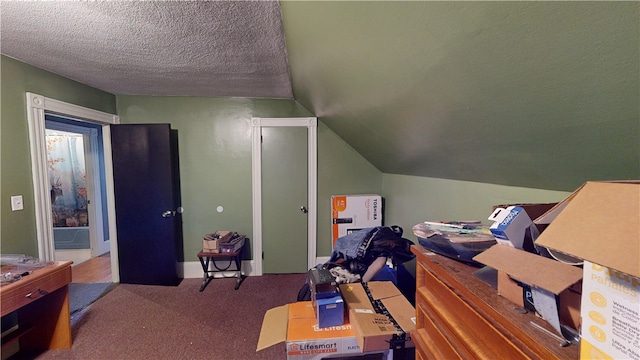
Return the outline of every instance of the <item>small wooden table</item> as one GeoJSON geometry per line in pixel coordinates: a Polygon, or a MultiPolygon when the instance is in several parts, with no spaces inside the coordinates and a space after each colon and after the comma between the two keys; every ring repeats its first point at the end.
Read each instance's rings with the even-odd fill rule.
{"type": "Polygon", "coordinates": [[[246,242],[244,238],[241,245],[236,251],[225,253],[226,252],[215,253],[200,251],[197,255],[202,266],[204,274],[202,284],[199,290],[201,293],[213,278],[214,280],[214,274],[218,273],[225,277],[222,273],[226,271],[233,271],[235,272],[234,276],[236,280],[235,290],[238,290],[242,282],[246,276],[242,274],[241,264],[242,258],[242,252],[246,242]],[[217,265],[216,260],[219,260],[222,259],[229,262],[223,267],[217,265]],[[230,269],[232,263],[235,263],[235,269],[230,269]],[[213,265],[213,269],[209,268],[211,263],[213,265]]]}
{"type": "Polygon", "coordinates": [[[71,261],[53,262],[49,265],[35,270],[31,273],[12,283],[4,284],[0,287],[0,304],[2,317],[17,311],[18,328],[3,339],[2,349],[19,340],[21,350],[38,351],[53,349],[69,349],[72,345],[72,337],[70,319],[69,292],[68,285],[72,280],[71,261]]]}

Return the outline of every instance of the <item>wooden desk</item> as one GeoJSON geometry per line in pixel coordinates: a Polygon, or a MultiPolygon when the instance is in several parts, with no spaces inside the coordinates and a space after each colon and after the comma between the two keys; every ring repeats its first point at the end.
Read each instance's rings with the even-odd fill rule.
{"type": "Polygon", "coordinates": [[[560,347],[559,341],[532,326],[531,321],[552,331],[551,326],[531,313],[523,313],[523,309],[506,299],[498,295],[496,290],[473,274],[478,268],[435,254],[419,245],[414,245],[411,250],[416,256],[416,302],[417,324],[412,336],[416,345],[416,359],[578,359],[578,345],[560,347]]]}
{"type": "Polygon", "coordinates": [[[203,277],[203,281],[199,290],[201,293],[213,278],[215,273],[221,273],[227,271],[235,271],[234,277],[236,277],[236,281],[235,290],[237,290],[240,286],[245,277],[242,273],[241,265],[242,257],[242,253],[247,239],[243,239],[240,248],[233,252],[229,253],[222,252],[218,253],[213,253],[200,251],[197,255],[201,264],[204,273],[203,277]],[[219,267],[215,259],[226,261],[229,262],[223,267],[219,267]],[[232,263],[235,263],[235,269],[230,269],[232,263]],[[210,269],[210,264],[212,264],[214,268],[210,269]]]}
{"type": "Polygon", "coordinates": [[[0,313],[2,317],[17,311],[18,329],[2,339],[2,350],[19,340],[20,350],[37,351],[52,349],[71,349],[72,343],[68,285],[72,280],[71,261],[64,262],[54,262],[50,265],[39,269],[15,282],[0,286],[0,313]]]}

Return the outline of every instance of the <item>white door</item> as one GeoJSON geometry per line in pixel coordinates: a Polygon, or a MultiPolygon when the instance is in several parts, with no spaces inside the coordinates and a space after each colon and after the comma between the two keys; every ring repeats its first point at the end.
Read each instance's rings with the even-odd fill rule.
{"type": "MultiPolygon", "coordinates": [[[[307,233],[306,237],[307,245],[305,270],[316,264],[317,209],[317,120],[314,116],[310,118],[252,118],[252,133],[253,137],[252,156],[253,235],[252,243],[253,275],[263,275],[263,225],[264,219],[263,212],[267,210],[263,206],[262,144],[262,128],[302,127],[307,129],[307,198],[306,205],[307,233]]],[[[305,204],[296,205],[296,211],[305,204]]],[[[282,216],[282,221],[287,221],[286,217],[282,216]]]]}

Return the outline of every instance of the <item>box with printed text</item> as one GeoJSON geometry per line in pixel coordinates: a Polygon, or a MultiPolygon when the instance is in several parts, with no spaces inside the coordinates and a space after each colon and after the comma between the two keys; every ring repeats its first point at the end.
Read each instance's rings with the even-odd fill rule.
{"type": "Polygon", "coordinates": [[[549,224],[536,241],[540,245],[583,260],[583,286],[581,306],[581,326],[580,359],[625,359],[640,360],[640,181],[612,181],[608,182],[587,182],[564,200],[534,221],[540,224],[549,224]]]}
{"type": "Polygon", "coordinates": [[[366,283],[349,283],[340,285],[340,290],[348,309],[349,322],[353,327],[356,338],[360,347],[364,351],[376,351],[390,348],[395,349],[413,348],[415,346],[409,334],[416,329],[416,310],[412,305],[391,281],[371,281],[366,283]]]}
{"type": "Polygon", "coordinates": [[[368,194],[364,195],[336,195],[332,196],[331,206],[332,216],[332,244],[335,244],[336,239],[358,230],[371,227],[382,226],[383,203],[381,195],[375,195],[368,194]]]}
{"type": "Polygon", "coordinates": [[[392,360],[393,351],[388,349],[381,351],[363,352],[357,341],[352,326],[347,321],[342,325],[324,328],[319,328],[312,302],[308,301],[302,301],[274,308],[267,311],[264,318],[257,347],[257,351],[285,342],[286,349],[286,360],[356,359],[360,356],[366,355],[367,359],[392,360]]]}

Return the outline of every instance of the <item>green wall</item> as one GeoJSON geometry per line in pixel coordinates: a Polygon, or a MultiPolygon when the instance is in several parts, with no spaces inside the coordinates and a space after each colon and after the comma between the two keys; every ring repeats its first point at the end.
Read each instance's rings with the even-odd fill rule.
{"type": "MultiPolygon", "coordinates": [[[[17,253],[38,256],[25,92],[31,92],[73,104],[120,115],[122,123],[170,123],[179,133],[182,200],[186,211],[184,215],[185,261],[193,261],[205,233],[219,229],[233,229],[252,236],[251,187],[251,131],[249,122],[251,117],[303,117],[312,115],[295,101],[231,98],[116,96],[6,57],[1,56],[1,161],[0,254],[17,253]],[[23,195],[25,210],[12,212],[9,199],[13,195],[23,195]],[[226,210],[222,213],[216,213],[215,208],[221,204],[226,210]]],[[[357,193],[380,193],[382,188],[382,174],[320,121],[318,127],[318,256],[329,256],[331,251],[330,214],[330,196],[334,194],[357,193]]]]}
{"type": "Polygon", "coordinates": [[[109,113],[115,113],[115,96],[4,56],[0,56],[0,77],[1,81],[0,106],[0,150],[1,154],[0,175],[1,182],[0,189],[0,253],[6,254],[15,253],[38,256],[30,154],[28,128],[26,112],[26,92],[31,92],[55,99],[109,113]],[[24,210],[12,212],[9,198],[13,195],[23,195],[24,210]]]}
{"type": "MultiPolygon", "coordinates": [[[[196,261],[196,253],[200,250],[202,235],[218,230],[232,230],[252,237],[251,153],[252,145],[250,121],[252,117],[304,117],[313,115],[294,101],[234,98],[163,97],[142,96],[117,96],[117,111],[122,123],[170,123],[178,132],[182,204],[185,209],[183,220],[185,261],[196,261]],[[215,210],[219,205],[225,209],[221,214],[215,210]]],[[[371,192],[378,193],[382,190],[382,174],[319,121],[318,137],[318,256],[327,256],[331,254],[330,196],[334,194],[371,192]]],[[[287,220],[283,219],[283,232],[287,220]]]]}
{"type": "MultiPolygon", "coordinates": [[[[170,123],[179,134],[181,185],[184,214],[185,261],[195,261],[202,235],[215,230],[230,229],[252,236],[251,182],[251,117],[303,117],[312,115],[295,101],[234,98],[161,97],[143,96],[115,96],[3,56],[1,60],[1,200],[1,253],[22,253],[37,257],[37,246],[26,107],[25,92],[32,92],[77,105],[120,115],[122,123],[170,123]],[[10,208],[10,195],[24,195],[25,210],[12,212],[10,208]],[[224,206],[224,213],[215,212],[218,205],[224,206]]],[[[411,233],[411,227],[420,221],[450,219],[477,219],[486,221],[493,205],[523,202],[553,202],[564,198],[569,193],[401,175],[382,174],[319,120],[318,127],[318,256],[327,256],[331,254],[330,197],[337,194],[380,193],[385,199],[385,225],[402,225],[408,238],[415,240],[411,233]]]]}
{"type": "Polygon", "coordinates": [[[357,194],[382,194],[383,174],[367,161],[348,144],[323,123],[319,121],[318,143],[318,256],[329,256],[332,250],[331,217],[331,195],[357,194]]]}
{"type": "Polygon", "coordinates": [[[560,201],[570,194],[570,192],[544,190],[441,179],[401,175],[383,174],[383,195],[386,200],[385,205],[386,225],[398,225],[403,228],[405,237],[415,242],[417,241],[411,230],[414,225],[424,221],[459,220],[479,220],[486,224],[492,224],[487,218],[491,215],[493,205],[524,203],[550,203],[560,201]]]}

